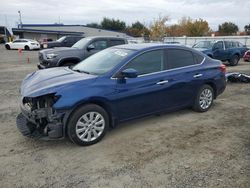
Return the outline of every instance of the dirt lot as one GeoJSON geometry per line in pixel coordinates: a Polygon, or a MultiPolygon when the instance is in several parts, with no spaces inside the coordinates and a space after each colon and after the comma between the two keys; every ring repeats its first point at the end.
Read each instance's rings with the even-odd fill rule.
{"type": "MultiPolygon", "coordinates": [[[[0,45],[0,122],[0,187],[80,187],[176,187],[180,188],[185,187],[250,187],[250,84],[228,84],[226,91],[218,98],[210,111],[206,113],[196,113],[189,109],[160,116],[154,116],[127,123],[109,132],[101,142],[89,147],[79,147],[66,140],[45,142],[32,140],[22,136],[16,128],[15,119],[19,111],[18,102],[18,92],[20,84],[25,75],[36,70],[37,51],[20,54],[16,51],[7,51],[0,45]],[[31,63],[26,63],[28,57],[31,63]]],[[[240,62],[239,67],[228,67],[228,71],[238,71],[250,73],[250,63],[240,62]]]]}

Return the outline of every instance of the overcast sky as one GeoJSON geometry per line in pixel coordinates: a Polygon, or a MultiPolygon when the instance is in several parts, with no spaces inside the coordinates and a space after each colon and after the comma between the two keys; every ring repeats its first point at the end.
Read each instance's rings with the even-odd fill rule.
{"type": "Polygon", "coordinates": [[[227,21],[231,21],[235,23],[243,30],[245,25],[250,23],[250,0],[122,0],[60,0],[5,0],[1,2],[0,11],[0,25],[6,25],[9,27],[16,27],[16,22],[18,22],[18,10],[20,10],[22,14],[22,22],[25,24],[49,24],[59,22],[59,18],[62,23],[67,24],[86,24],[92,22],[100,22],[103,17],[113,18],[123,20],[128,24],[130,24],[138,20],[148,25],[153,19],[158,17],[159,14],[169,16],[171,20],[170,20],[169,24],[177,23],[178,20],[184,16],[194,19],[202,18],[208,21],[209,25],[213,30],[217,30],[219,24],[227,21]]]}

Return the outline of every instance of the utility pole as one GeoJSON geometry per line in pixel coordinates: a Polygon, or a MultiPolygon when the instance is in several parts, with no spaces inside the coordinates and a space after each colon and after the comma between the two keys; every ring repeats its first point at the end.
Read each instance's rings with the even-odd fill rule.
{"type": "Polygon", "coordinates": [[[22,22],[21,11],[20,10],[18,11],[19,17],[20,28],[22,28],[22,22]]]}

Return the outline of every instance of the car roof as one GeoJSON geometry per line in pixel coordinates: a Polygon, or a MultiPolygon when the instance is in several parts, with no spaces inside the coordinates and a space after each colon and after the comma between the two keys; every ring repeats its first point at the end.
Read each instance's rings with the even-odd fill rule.
{"type": "Polygon", "coordinates": [[[110,36],[88,36],[90,37],[86,37],[84,38],[91,39],[95,39],[102,38],[115,39],[120,39],[124,40],[126,39],[122,37],[110,36]]]}
{"type": "Polygon", "coordinates": [[[140,50],[151,49],[164,47],[168,47],[189,48],[185,46],[180,44],[171,44],[155,43],[142,43],[140,44],[126,44],[113,47],[116,48],[120,48],[134,50],[140,50]]]}

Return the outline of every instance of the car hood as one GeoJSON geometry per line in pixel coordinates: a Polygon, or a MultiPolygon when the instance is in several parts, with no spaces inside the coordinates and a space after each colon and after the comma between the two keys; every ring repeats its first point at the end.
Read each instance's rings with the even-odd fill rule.
{"type": "Polygon", "coordinates": [[[45,94],[56,93],[61,90],[61,89],[70,85],[72,86],[74,83],[81,82],[85,85],[93,82],[97,76],[80,73],[71,70],[71,69],[64,67],[60,67],[58,68],[52,68],[43,70],[39,70],[28,75],[26,77],[23,81],[21,87],[21,95],[27,97],[35,97],[45,95],[45,94]]]}
{"type": "Polygon", "coordinates": [[[50,49],[46,49],[39,51],[42,53],[48,54],[49,53],[58,53],[61,54],[59,53],[69,52],[73,52],[80,51],[80,50],[76,48],[66,47],[55,47],[57,48],[50,49]]]}

